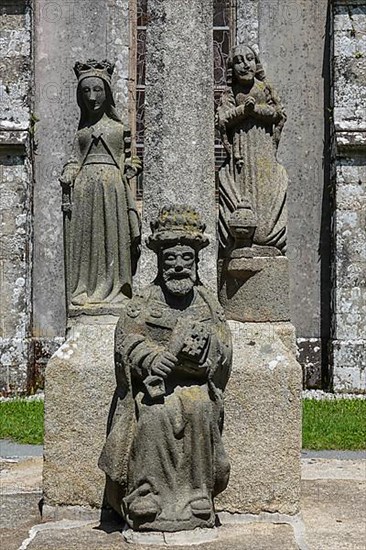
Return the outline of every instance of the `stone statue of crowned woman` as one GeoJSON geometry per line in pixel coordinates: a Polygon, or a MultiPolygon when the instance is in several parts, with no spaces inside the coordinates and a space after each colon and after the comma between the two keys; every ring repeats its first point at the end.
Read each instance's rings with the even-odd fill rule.
{"type": "Polygon", "coordinates": [[[78,80],[77,101],[80,108],[80,119],[70,158],[64,167],[60,180],[63,188],[64,231],[67,301],[69,314],[106,312],[132,296],[132,277],[136,269],[140,244],[140,220],[128,180],[136,175],[141,169],[139,158],[131,156],[130,136],[116,112],[111,87],[111,80],[114,66],[106,60],[102,61],[89,60],[85,63],[76,63],[74,70],[78,80]]]}

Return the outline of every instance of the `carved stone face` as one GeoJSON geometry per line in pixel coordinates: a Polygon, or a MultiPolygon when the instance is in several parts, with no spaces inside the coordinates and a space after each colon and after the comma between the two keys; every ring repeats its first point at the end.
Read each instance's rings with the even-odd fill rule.
{"type": "Polygon", "coordinates": [[[97,77],[86,77],[80,84],[82,97],[87,110],[90,114],[95,114],[103,110],[106,100],[106,95],[105,88],[103,80],[97,77]]]}
{"type": "Polygon", "coordinates": [[[236,80],[241,84],[248,84],[253,81],[254,77],[256,73],[256,62],[255,57],[253,53],[250,48],[243,46],[244,47],[236,48],[233,59],[233,69],[235,76],[236,80]]]}
{"type": "Polygon", "coordinates": [[[162,251],[162,259],[161,263],[163,284],[169,292],[177,296],[186,296],[193,288],[197,279],[197,272],[196,253],[194,249],[187,245],[177,245],[170,248],[167,248],[162,251]]]}

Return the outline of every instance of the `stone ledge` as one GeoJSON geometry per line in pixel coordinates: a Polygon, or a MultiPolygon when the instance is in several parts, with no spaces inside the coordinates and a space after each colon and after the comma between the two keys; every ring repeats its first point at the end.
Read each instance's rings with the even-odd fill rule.
{"type": "Polygon", "coordinates": [[[102,507],[105,481],[105,475],[98,467],[98,459],[105,441],[108,415],[115,388],[114,359],[114,334],[117,318],[114,318],[113,323],[109,324],[92,324],[76,323],[71,327],[67,340],[55,353],[47,364],[45,375],[45,425],[43,483],[45,504],[54,507],[59,505],[74,506],[84,506],[96,509],[102,507]]]}
{"type": "Polygon", "coordinates": [[[337,148],[340,151],[347,151],[348,149],[357,150],[355,151],[366,149],[366,130],[360,129],[356,131],[348,130],[336,129],[335,135],[337,148]]]}
{"type": "Polygon", "coordinates": [[[8,146],[12,147],[16,146],[25,148],[29,142],[29,134],[27,129],[22,130],[6,129],[0,129],[0,148],[8,147],[8,146]]]}
{"type": "Polygon", "coordinates": [[[333,375],[333,390],[338,393],[353,393],[366,394],[366,339],[358,339],[350,340],[333,340],[332,345],[333,375]]]}

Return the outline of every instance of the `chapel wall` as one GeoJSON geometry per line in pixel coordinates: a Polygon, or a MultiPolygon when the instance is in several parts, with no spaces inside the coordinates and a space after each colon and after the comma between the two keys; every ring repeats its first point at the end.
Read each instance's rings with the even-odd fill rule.
{"type": "MultiPolygon", "coordinates": [[[[287,169],[290,179],[288,196],[289,218],[288,256],[290,261],[291,322],[296,326],[300,362],[303,366],[305,385],[315,388],[327,385],[341,391],[363,388],[365,384],[365,223],[365,124],[362,108],[365,103],[365,1],[287,0],[236,0],[236,41],[246,41],[258,47],[268,78],[280,95],[288,116],[279,149],[279,160],[287,169]],[[332,92],[333,36],[334,40],[334,98],[332,92]]],[[[1,286],[0,339],[0,388],[36,388],[48,359],[64,339],[66,322],[64,292],[61,192],[58,178],[70,152],[79,112],[76,102],[76,81],[72,68],[76,61],[88,57],[116,59],[113,83],[118,111],[128,123],[127,100],[133,101],[133,70],[129,67],[132,30],[129,24],[135,2],[127,0],[93,0],[85,0],[58,2],[47,0],[3,0],[0,9],[0,281],[1,286]]]]}
{"type": "Polygon", "coordinates": [[[365,393],[366,389],[366,119],[365,115],[366,95],[366,1],[348,2],[337,0],[334,3],[334,109],[333,113],[334,133],[334,194],[333,231],[333,301],[332,382],[335,391],[365,393]]]}
{"type": "Polygon", "coordinates": [[[25,0],[5,0],[0,7],[0,297],[0,392],[26,388],[28,366],[31,362],[32,348],[30,337],[31,303],[32,208],[32,161],[30,136],[33,129],[32,106],[32,17],[30,3],[25,0]]]}

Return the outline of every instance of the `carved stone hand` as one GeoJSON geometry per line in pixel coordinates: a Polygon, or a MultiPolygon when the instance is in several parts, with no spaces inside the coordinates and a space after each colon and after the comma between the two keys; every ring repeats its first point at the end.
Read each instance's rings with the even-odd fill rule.
{"type": "Polygon", "coordinates": [[[75,165],[66,165],[59,179],[60,183],[63,185],[67,185],[72,186],[74,182],[76,176],[79,170],[79,166],[75,165]]]}
{"type": "Polygon", "coordinates": [[[165,351],[158,354],[153,361],[151,367],[151,373],[157,375],[163,377],[161,378],[166,378],[171,372],[177,362],[177,358],[173,354],[168,351],[165,351]]]}

